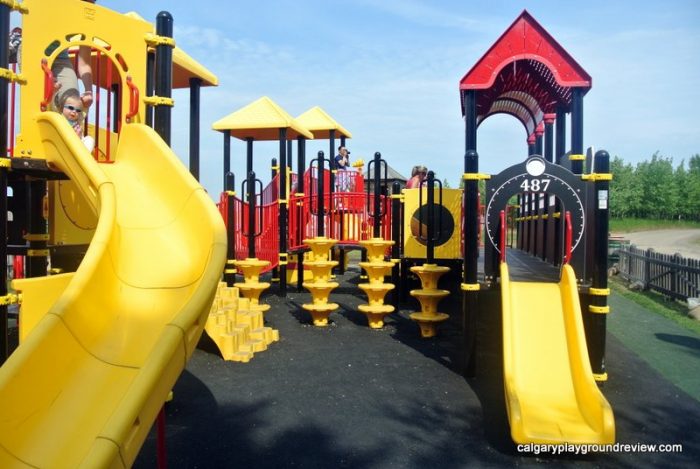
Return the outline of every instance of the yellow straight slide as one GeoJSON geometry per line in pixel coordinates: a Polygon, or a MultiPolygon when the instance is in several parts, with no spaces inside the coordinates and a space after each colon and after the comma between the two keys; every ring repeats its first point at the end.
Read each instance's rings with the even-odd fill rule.
{"type": "MultiPolygon", "coordinates": [[[[61,115],[49,112],[38,115],[37,122],[48,163],[67,173],[99,215],[96,232],[81,265],[43,317],[0,370],[0,467],[130,467],[168,394],[192,353],[203,329],[225,261],[225,232],[221,218],[204,190],[153,130],[141,124],[124,124],[114,164],[97,164],[61,115]]],[[[39,282],[43,279],[29,279],[25,282],[39,282]]]]}
{"type": "Polygon", "coordinates": [[[563,265],[560,283],[511,282],[507,264],[501,263],[501,287],[503,319],[504,377],[506,403],[513,441],[520,443],[557,444],[561,443],[584,444],[601,444],[614,443],[615,436],[614,419],[611,407],[595,383],[589,362],[575,275],[571,265],[563,265]]]}

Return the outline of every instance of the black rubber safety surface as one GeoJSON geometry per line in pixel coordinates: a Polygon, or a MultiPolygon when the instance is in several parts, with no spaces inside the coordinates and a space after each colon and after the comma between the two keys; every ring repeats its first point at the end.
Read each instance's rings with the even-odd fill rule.
{"type": "MultiPolygon", "coordinates": [[[[291,292],[286,299],[269,294],[262,299],[273,307],[266,314],[266,324],[280,331],[280,340],[246,364],[222,361],[211,341],[204,337],[175,387],[174,400],[166,405],[167,464],[172,468],[444,468],[533,466],[538,465],[601,467],[692,467],[700,460],[700,439],[696,437],[700,422],[700,403],[679,389],[608,332],[607,365],[609,379],[602,389],[615,411],[617,442],[624,444],[682,444],[682,452],[610,452],[582,454],[521,453],[510,438],[503,396],[500,310],[494,297],[482,292],[485,306],[479,314],[476,377],[463,378],[461,307],[459,288],[451,287],[452,295],[440,304],[440,310],[452,315],[435,339],[420,339],[418,326],[407,315],[419,307],[411,298],[401,310],[387,317],[383,330],[368,329],[365,316],[357,311],[357,305],[367,301],[358,288],[359,272],[353,269],[338,278],[342,285],[330,296],[341,308],[331,315],[328,328],[314,327],[300,304],[310,301],[310,294],[291,292]]],[[[156,467],[156,436],[152,430],[134,466],[139,468],[156,467]]]]}

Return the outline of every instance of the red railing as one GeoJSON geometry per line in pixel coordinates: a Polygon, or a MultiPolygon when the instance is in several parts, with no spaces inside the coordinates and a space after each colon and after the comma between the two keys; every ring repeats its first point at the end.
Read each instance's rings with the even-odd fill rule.
{"type": "Polygon", "coordinates": [[[500,257],[499,259],[501,263],[506,262],[506,234],[507,230],[506,215],[505,210],[501,210],[499,214],[499,224],[500,228],[499,237],[499,241],[500,257]]]}
{"type": "MultiPolygon", "coordinates": [[[[261,233],[254,238],[255,255],[259,259],[271,261],[270,269],[278,265],[279,241],[279,231],[278,227],[279,215],[279,206],[277,202],[256,207],[255,214],[255,230],[261,233]]],[[[235,247],[236,259],[244,259],[248,257],[249,251],[249,246],[247,233],[249,218],[249,204],[236,197],[233,197],[234,209],[234,218],[233,223],[236,228],[235,247]]],[[[227,218],[229,198],[226,193],[222,193],[218,204],[220,212],[227,226],[229,222],[227,218]]]]}
{"type": "MultiPolygon", "coordinates": [[[[279,171],[273,178],[267,186],[263,189],[262,196],[262,204],[269,204],[274,202],[278,200],[279,196],[279,186],[280,176],[279,171]]],[[[297,174],[291,172],[287,187],[287,195],[292,194],[293,195],[296,189],[297,179],[297,174]]]]}
{"type": "MultiPolygon", "coordinates": [[[[364,176],[362,172],[353,170],[337,170],[334,175],[335,185],[334,192],[364,193],[365,189],[364,176]]],[[[315,194],[318,186],[318,167],[313,167],[304,173],[304,190],[305,194],[315,194]]],[[[327,192],[330,185],[330,170],[324,169],[324,186],[327,192]]],[[[295,190],[292,193],[296,192],[296,185],[292,185],[295,190]]]]}
{"type": "Polygon", "coordinates": [[[563,264],[567,264],[570,262],[572,255],[572,243],[573,231],[570,211],[565,211],[565,250],[564,255],[563,264]]]}
{"type": "MultiPolygon", "coordinates": [[[[335,192],[331,195],[326,193],[324,197],[324,235],[345,244],[354,244],[373,237],[373,219],[369,214],[367,207],[373,207],[373,195],[367,204],[367,194],[355,192],[335,192]]],[[[277,266],[279,258],[279,204],[277,200],[270,202],[270,199],[278,194],[278,175],[263,191],[261,210],[256,208],[255,221],[256,231],[261,231],[259,236],[255,237],[255,253],[257,258],[270,261],[268,270],[277,266]]],[[[303,240],[317,236],[318,216],[317,209],[318,199],[316,195],[295,196],[296,190],[296,178],[292,177],[291,189],[288,206],[288,220],[287,243],[289,251],[305,248],[303,240]]],[[[248,256],[248,237],[244,235],[249,221],[248,204],[233,196],[234,210],[233,226],[237,228],[235,245],[236,259],[242,259],[248,256]]],[[[383,212],[381,236],[388,240],[391,236],[390,199],[382,196],[383,212]]],[[[226,224],[230,222],[227,218],[229,198],[226,193],[221,193],[219,209],[226,224]]],[[[305,181],[313,183],[317,180],[306,172],[305,181]]],[[[348,171],[355,177],[361,177],[361,173],[348,171]]],[[[364,187],[363,183],[356,183],[356,187],[364,187]]]]}
{"type": "MultiPolygon", "coordinates": [[[[344,244],[355,244],[373,237],[374,220],[367,209],[367,195],[360,193],[336,192],[331,196],[326,194],[324,202],[325,211],[322,215],[324,219],[324,235],[344,244]]],[[[290,202],[289,221],[289,246],[290,250],[298,249],[304,247],[303,240],[318,236],[318,212],[317,208],[318,196],[293,197],[290,202]]],[[[383,211],[381,236],[387,239],[391,239],[391,212],[388,198],[382,197],[383,211]]],[[[373,207],[373,196],[370,196],[369,206],[373,207]]]]}

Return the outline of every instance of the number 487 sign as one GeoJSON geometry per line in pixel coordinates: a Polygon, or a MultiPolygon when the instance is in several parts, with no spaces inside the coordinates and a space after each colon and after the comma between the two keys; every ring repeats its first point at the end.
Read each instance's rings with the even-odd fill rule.
{"type": "Polygon", "coordinates": [[[524,192],[546,192],[552,179],[543,178],[541,179],[527,179],[523,180],[520,186],[524,192]]]}

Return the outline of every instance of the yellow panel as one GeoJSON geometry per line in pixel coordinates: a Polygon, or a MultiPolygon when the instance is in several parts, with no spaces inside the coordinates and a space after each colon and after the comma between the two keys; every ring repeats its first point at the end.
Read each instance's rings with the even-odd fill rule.
{"type": "Polygon", "coordinates": [[[97,224],[97,217],[89,203],[84,199],[82,192],[78,190],[73,182],[68,180],[52,181],[48,183],[49,195],[49,243],[54,245],[89,244],[97,224]]]}
{"type": "Polygon", "coordinates": [[[20,308],[19,335],[20,343],[24,342],[28,335],[34,328],[39,321],[44,317],[54,303],[62,294],[70,281],[72,280],[74,273],[63,274],[43,277],[16,279],[12,280],[12,288],[22,292],[23,298],[20,308]]]}
{"type": "MultiPolygon", "coordinates": [[[[146,82],[146,34],[152,32],[152,26],[147,22],[128,17],[99,5],[75,0],[54,1],[36,0],[26,0],[22,3],[29,8],[29,14],[23,16],[22,74],[27,78],[28,84],[22,87],[21,112],[21,134],[17,138],[15,156],[38,158],[44,157],[35,120],[40,111],[40,103],[43,99],[44,87],[44,73],[41,67],[41,58],[47,58],[50,65],[62,50],[84,44],[97,48],[114,63],[114,70],[126,91],[126,76],[130,75],[143,96],[146,82]],[[54,41],[59,41],[60,45],[49,57],[45,55],[46,48],[54,41]],[[115,54],[120,55],[127,65],[128,71],[122,70],[115,54]],[[110,44],[109,51],[103,44],[110,44]]],[[[129,110],[129,93],[123,92],[121,99],[121,109],[129,110]]],[[[139,102],[139,115],[134,118],[134,122],[143,122],[145,108],[143,102],[139,102]]]]}
{"type": "MultiPolygon", "coordinates": [[[[458,189],[443,189],[443,233],[440,239],[445,241],[435,247],[434,254],[436,259],[457,259],[462,258],[461,236],[460,232],[461,218],[462,190],[458,189]]],[[[426,259],[426,246],[419,240],[418,236],[426,237],[426,218],[423,219],[422,235],[419,232],[419,220],[418,216],[419,198],[419,189],[404,189],[404,256],[408,258],[426,259]]],[[[427,201],[427,189],[422,189],[422,204],[425,208],[427,201]]],[[[439,202],[439,191],[435,189],[435,204],[439,202]]]]}
{"type": "Polygon", "coordinates": [[[555,444],[560,443],[585,444],[602,444],[615,443],[615,429],[613,413],[610,405],[595,383],[588,356],[574,271],[569,265],[563,266],[561,283],[511,282],[507,266],[504,262],[501,266],[501,282],[503,318],[504,380],[507,407],[513,441],[517,443],[555,444]]]}
{"type": "Polygon", "coordinates": [[[58,460],[64,467],[131,467],[156,416],[201,335],[225,262],[226,238],[222,219],[205,191],[152,129],[140,124],[124,125],[115,164],[100,164],[95,161],[61,115],[49,112],[40,115],[37,121],[47,161],[71,177],[87,203],[100,214],[93,239],[78,270],[48,312],[0,370],[0,467],[20,466],[22,461],[37,467],[52,467],[58,460]]]}
{"type": "Polygon", "coordinates": [[[342,136],[352,139],[352,135],[321,108],[319,106],[315,106],[297,117],[296,120],[302,126],[311,131],[315,139],[326,139],[330,138],[330,131],[335,130],[334,137],[338,138],[342,136]]]}
{"type": "Polygon", "coordinates": [[[229,130],[232,136],[242,139],[251,138],[255,140],[279,140],[279,129],[284,128],[288,129],[287,134],[287,139],[296,139],[298,135],[312,140],[313,134],[302,126],[283,109],[268,97],[264,96],[252,103],[215,122],[211,127],[215,130],[229,130]]]}

